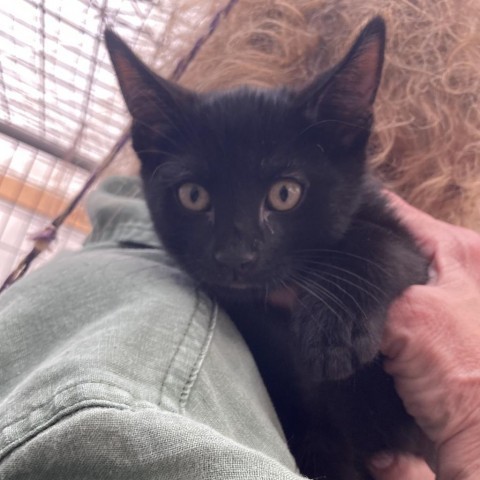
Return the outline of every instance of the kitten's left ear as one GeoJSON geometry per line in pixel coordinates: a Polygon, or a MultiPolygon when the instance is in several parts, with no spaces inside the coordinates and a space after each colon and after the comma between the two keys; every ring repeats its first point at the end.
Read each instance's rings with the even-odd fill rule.
{"type": "Polygon", "coordinates": [[[332,132],[337,142],[345,148],[358,147],[358,141],[362,140],[366,142],[372,121],[372,107],[380,81],[384,57],[385,39],[385,23],[381,17],[375,17],[364,28],[346,56],[330,73],[326,80],[324,76],[314,82],[302,92],[302,101],[308,115],[312,120],[324,125],[325,129],[332,132]]]}
{"type": "Polygon", "coordinates": [[[163,124],[173,123],[194,97],[193,93],[157,75],[144,64],[112,30],[106,29],[104,34],[106,46],[109,54],[126,104],[134,121],[142,125],[163,124]]]}

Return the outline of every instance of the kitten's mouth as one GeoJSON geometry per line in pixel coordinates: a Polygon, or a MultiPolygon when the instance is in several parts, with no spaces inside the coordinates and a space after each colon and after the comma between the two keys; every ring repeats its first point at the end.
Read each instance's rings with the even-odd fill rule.
{"type": "Polygon", "coordinates": [[[293,286],[287,286],[278,288],[269,293],[267,299],[269,303],[275,306],[291,310],[293,310],[298,301],[299,294],[298,289],[293,286]]]}
{"type": "Polygon", "coordinates": [[[231,296],[246,295],[250,297],[252,296],[256,297],[260,295],[263,299],[267,293],[274,288],[271,281],[272,276],[270,273],[266,273],[253,275],[243,275],[232,273],[229,275],[219,275],[215,278],[206,280],[207,290],[214,291],[221,297],[222,295],[231,296]]]}
{"type": "Polygon", "coordinates": [[[209,289],[210,288],[215,291],[221,296],[226,295],[227,297],[232,295],[236,296],[241,295],[258,295],[259,293],[263,295],[265,289],[264,285],[243,282],[235,281],[220,284],[210,285],[209,289]]]}

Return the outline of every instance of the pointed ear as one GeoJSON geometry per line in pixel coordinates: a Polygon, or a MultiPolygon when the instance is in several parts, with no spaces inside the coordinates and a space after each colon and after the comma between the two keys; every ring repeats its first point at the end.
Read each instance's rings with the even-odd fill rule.
{"type": "Polygon", "coordinates": [[[106,29],[105,34],[105,42],[124,98],[128,109],[134,120],[145,125],[171,123],[174,118],[181,114],[181,110],[187,106],[189,101],[193,98],[194,94],[168,81],[157,75],[148,68],[113,31],[106,29]]]}
{"type": "Polygon", "coordinates": [[[362,132],[367,134],[363,141],[367,140],[372,121],[372,108],[380,81],[384,57],[385,39],[385,23],[381,17],[375,17],[366,26],[359,35],[348,53],[340,63],[331,70],[327,78],[323,77],[312,83],[303,93],[307,115],[315,121],[325,123],[326,128],[333,133],[342,146],[348,147],[358,145],[355,140],[361,140],[356,136],[363,137],[362,132]]]}

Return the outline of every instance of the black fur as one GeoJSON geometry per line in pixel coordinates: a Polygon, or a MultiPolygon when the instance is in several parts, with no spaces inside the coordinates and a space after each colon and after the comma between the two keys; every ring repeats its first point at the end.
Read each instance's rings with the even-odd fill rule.
{"type": "MultiPolygon", "coordinates": [[[[345,58],[333,69],[317,78],[302,91],[241,89],[200,95],[186,90],[152,74],[112,32],[106,32],[107,45],[126,101],[133,118],[132,143],[141,161],[145,195],[158,236],[180,265],[228,311],[247,341],[275,405],[291,449],[303,474],[311,477],[338,480],[368,479],[365,460],[380,449],[404,449],[417,453],[422,438],[394,391],[392,380],[383,372],[379,344],[389,304],[410,285],[427,281],[427,265],[411,237],[391,212],[378,184],[369,177],[365,152],[373,119],[372,106],[380,79],[385,38],[384,22],[377,17],[366,26],[345,58]],[[278,181],[292,181],[303,189],[299,203],[291,209],[278,212],[267,198],[270,187],[278,181]],[[210,205],[198,212],[185,208],[180,200],[179,186],[191,183],[201,185],[210,195],[210,205]]],[[[197,202],[197,191],[188,198],[197,202]]],[[[283,199],[292,194],[282,190],[283,199]]]]}

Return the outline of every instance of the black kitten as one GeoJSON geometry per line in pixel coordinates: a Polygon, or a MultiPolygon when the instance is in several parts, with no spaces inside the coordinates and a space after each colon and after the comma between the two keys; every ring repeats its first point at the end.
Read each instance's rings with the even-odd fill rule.
{"type": "Polygon", "coordinates": [[[379,344],[389,304],[410,285],[427,280],[427,265],[410,236],[390,210],[379,186],[368,177],[365,152],[372,124],[372,106],[380,80],[385,42],[385,28],[382,18],[375,18],[366,26],[343,61],[300,91],[243,89],[198,95],[153,74],[114,33],[106,31],[106,41],[125,99],[133,118],[132,135],[134,149],[140,158],[146,198],[159,238],[182,267],[228,311],[249,344],[276,408],[291,449],[302,473],[310,477],[349,480],[370,478],[364,466],[367,458],[381,449],[407,449],[416,453],[421,436],[395,393],[392,381],[382,370],[379,344]]]}

